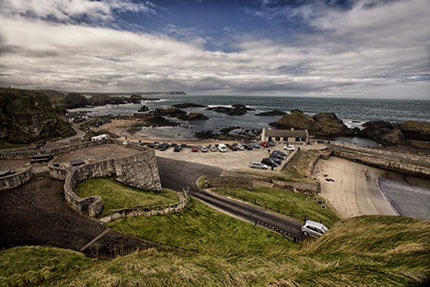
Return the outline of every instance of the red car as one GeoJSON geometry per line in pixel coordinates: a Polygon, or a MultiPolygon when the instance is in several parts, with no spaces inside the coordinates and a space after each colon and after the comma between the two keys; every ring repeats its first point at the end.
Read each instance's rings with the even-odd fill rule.
{"type": "Polygon", "coordinates": [[[198,152],[199,151],[199,147],[197,146],[193,146],[192,148],[192,152],[198,152]]]}
{"type": "Polygon", "coordinates": [[[259,144],[261,145],[261,146],[265,148],[268,148],[270,146],[268,142],[263,142],[259,144]]]}

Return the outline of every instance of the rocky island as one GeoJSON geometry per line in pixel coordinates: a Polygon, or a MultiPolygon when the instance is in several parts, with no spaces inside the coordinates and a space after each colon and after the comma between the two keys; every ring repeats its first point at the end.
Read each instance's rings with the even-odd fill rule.
{"type": "Polygon", "coordinates": [[[253,109],[241,104],[234,104],[230,106],[232,107],[223,107],[219,106],[215,107],[209,107],[205,109],[207,110],[214,111],[220,113],[224,113],[230,116],[238,116],[246,114],[249,111],[255,111],[255,109],[253,109]]]}

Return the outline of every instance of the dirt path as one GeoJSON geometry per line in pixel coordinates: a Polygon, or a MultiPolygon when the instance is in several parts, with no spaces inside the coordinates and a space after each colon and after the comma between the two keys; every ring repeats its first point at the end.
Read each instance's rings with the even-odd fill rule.
{"type": "Polygon", "coordinates": [[[332,157],[328,160],[320,160],[317,164],[314,171],[314,175],[320,179],[321,185],[321,196],[325,198],[345,217],[350,217],[362,215],[397,215],[390,203],[385,197],[379,189],[378,183],[378,179],[384,172],[384,171],[361,164],[335,157],[332,157]]]}
{"type": "Polygon", "coordinates": [[[105,232],[106,227],[98,222],[80,214],[69,206],[64,199],[63,188],[63,182],[51,178],[46,173],[33,176],[32,180],[20,187],[0,193],[0,249],[4,249],[24,245],[38,245],[53,246],[71,249],[78,251],[85,247],[84,253],[91,257],[106,258],[111,258],[117,255],[130,253],[138,249],[144,249],[157,246],[153,243],[141,240],[109,230],[105,232]]]}

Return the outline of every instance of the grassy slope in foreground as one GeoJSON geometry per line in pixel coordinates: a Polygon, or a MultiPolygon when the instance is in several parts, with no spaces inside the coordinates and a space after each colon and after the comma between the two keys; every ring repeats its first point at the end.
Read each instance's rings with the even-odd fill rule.
{"type": "Polygon", "coordinates": [[[268,187],[254,187],[251,191],[246,189],[232,188],[225,189],[223,188],[212,190],[223,195],[233,196],[231,195],[233,194],[240,200],[246,199],[247,202],[251,202],[265,208],[267,203],[268,210],[269,209],[277,211],[279,205],[279,212],[297,219],[300,220],[304,220],[305,214],[309,220],[320,221],[324,224],[329,227],[339,220],[335,210],[327,202],[324,209],[318,201],[325,203],[325,200],[318,196],[314,195],[307,195],[299,193],[295,193],[287,190],[267,188],[268,187]]]}
{"type": "MultiPolygon", "coordinates": [[[[233,258],[216,251],[213,255],[211,250],[192,252],[146,250],[109,261],[95,261],[71,251],[53,248],[23,247],[0,251],[0,286],[27,286],[31,285],[50,286],[179,286],[362,286],[421,286],[429,272],[430,260],[430,223],[402,217],[374,216],[361,216],[336,223],[325,236],[315,241],[309,241],[299,250],[275,250],[279,256],[273,257],[274,252],[266,248],[260,253],[253,251],[247,257],[233,258]],[[67,268],[56,268],[62,262],[67,268]],[[39,252],[30,252],[33,248],[39,252]]],[[[233,236],[229,241],[221,240],[217,248],[230,247],[237,238],[233,236]]],[[[188,232],[179,230],[177,234],[178,240],[185,239],[188,232]]],[[[161,232],[168,232],[171,226],[167,223],[161,232]]],[[[200,223],[190,222],[190,229],[200,223]]],[[[206,238],[206,234],[200,234],[202,239],[206,238]]]]}
{"type": "Polygon", "coordinates": [[[112,178],[94,178],[85,181],[79,184],[76,189],[76,193],[81,197],[85,197],[93,195],[98,195],[102,197],[103,210],[97,217],[103,217],[111,214],[113,210],[138,206],[143,206],[174,203],[179,201],[178,197],[175,191],[164,189],[161,191],[146,191],[129,187],[117,182],[112,178]]]}

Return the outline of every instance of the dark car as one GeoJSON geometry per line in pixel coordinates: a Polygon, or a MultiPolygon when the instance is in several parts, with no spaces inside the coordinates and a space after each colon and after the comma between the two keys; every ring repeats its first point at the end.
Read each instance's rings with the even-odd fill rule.
{"type": "Polygon", "coordinates": [[[253,150],[252,144],[244,144],[244,148],[247,150],[253,150]]]}
{"type": "Polygon", "coordinates": [[[280,155],[283,157],[286,157],[286,154],[283,152],[279,150],[275,150],[272,152],[280,155]]]}
{"type": "Polygon", "coordinates": [[[180,145],[178,145],[174,147],[174,152],[179,152],[184,148],[180,145]]]}
{"type": "Polygon", "coordinates": [[[271,153],[269,157],[272,157],[270,158],[274,157],[278,158],[282,160],[285,158],[281,155],[276,153],[271,153]]]}
{"type": "Polygon", "coordinates": [[[273,159],[269,158],[265,158],[260,162],[262,163],[272,167],[277,167],[278,165],[273,159]]]}
{"type": "Polygon", "coordinates": [[[152,148],[156,147],[155,146],[155,144],[153,143],[149,143],[148,142],[147,147],[152,148]]]}
{"type": "Polygon", "coordinates": [[[282,159],[273,155],[270,155],[270,159],[271,159],[277,163],[279,166],[282,162],[282,159]]]}
{"type": "Polygon", "coordinates": [[[160,144],[158,148],[160,151],[164,151],[168,149],[169,145],[167,143],[164,143],[160,144]]]}
{"type": "Polygon", "coordinates": [[[239,146],[238,148],[237,144],[232,144],[231,146],[230,144],[230,149],[233,151],[238,151],[239,150],[239,146]]]}
{"type": "Polygon", "coordinates": [[[275,146],[275,142],[271,141],[268,141],[269,146],[271,147],[275,146]]]}

